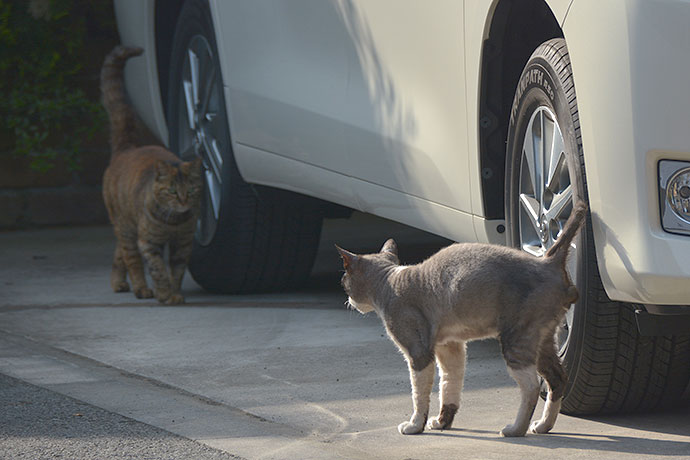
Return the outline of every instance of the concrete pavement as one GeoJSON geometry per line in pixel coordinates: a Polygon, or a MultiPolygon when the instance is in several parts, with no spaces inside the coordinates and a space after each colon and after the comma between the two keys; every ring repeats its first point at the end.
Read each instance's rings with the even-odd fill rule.
{"type": "MultiPolygon", "coordinates": [[[[215,296],[205,293],[187,277],[184,288],[189,304],[179,307],[164,307],[151,300],[137,300],[130,294],[113,294],[108,285],[113,239],[109,228],[62,229],[0,234],[0,369],[1,373],[242,458],[320,458],[554,458],[690,458],[690,418],[686,412],[587,419],[560,416],[553,433],[517,439],[501,439],[497,431],[514,418],[519,398],[517,387],[507,374],[495,340],[470,344],[462,405],[451,430],[412,436],[398,435],[396,425],[411,415],[408,377],[403,359],[387,338],[376,316],[362,316],[343,307],[345,297],[339,286],[339,261],[331,243],[337,242],[350,250],[375,250],[389,235],[397,238],[403,260],[411,262],[424,257],[447,242],[421,232],[358,214],[352,221],[327,221],[312,281],[300,292],[247,296],[215,296]]],[[[439,408],[433,400],[432,413],[439,408]]]]}

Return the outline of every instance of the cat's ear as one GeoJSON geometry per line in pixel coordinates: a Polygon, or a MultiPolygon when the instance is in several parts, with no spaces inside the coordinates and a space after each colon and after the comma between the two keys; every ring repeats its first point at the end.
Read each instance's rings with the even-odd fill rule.
{"type": "Polygon", "coordinates": [[[335,245],[336,248],[340,254],[340,255],[343,260],[343,266],[345,270],[348,270],[357,259],[358,257],[357,255],[341,248],[339,246],[335,245]]]}
{"type": "Polygon", "coordinates": [[[193,160],[182,163],[181,167],[180,167],[182,171],[186,176],[191,177],[201,177],[201,172],[202,160],[199,156],[193,160]]]}
{"type": "Polygon", "coordinates": [[[163,160],[158,160],[155,165],[156,179],[160,179],[169,176],[171,172],[171,165],[167,162],[163,160]]]}
{"type": "Polygon", "coordinates": [[[397,245],[393,239],[391,238],[386,241],[383,246],[380,252],[383,253],[389,253],[393,255],[397,258],[398,256],[398,252],[397,245]]]}

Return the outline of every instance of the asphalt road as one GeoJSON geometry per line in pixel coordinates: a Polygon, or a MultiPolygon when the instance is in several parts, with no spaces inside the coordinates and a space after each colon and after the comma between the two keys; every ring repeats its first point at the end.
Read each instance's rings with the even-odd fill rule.
{"type": "Polygon", "coordinates": [[[690,457],[690,418],[686,412],[591,418],[560,417],[552,433],[516,439],[501,438],[497,432],[514,417],[519,399],[517,387],[507,374],[495,340],[470,343],[463,403],[451,430],[402,437],[395,427],[411,414],[409,384],[405,363],[373,315],[363,316],[346,309],[338,281],[340,274],[334,241],[351,250],[376,249],[389,235],[397,238],[404,263],[419,260],[445,244],[444,240],[392,223],[359,215],[350,221],[327,221],[313,277],[306,288],[297,292],[249,296],[215,296],[205,293],[187,277],[184,287],[188,305],[164,308],[155,302],[110,292],[108,280],[114,242],[109,228],[60,229],[0,234],[0,453],[0,458],[102,458],[203,459],[207,458],[286,459],[371,458],[394,459],[460,458],[467,459],[579,458],[596,459],[690,457]]]}
{"type": "Polygon", "coordinates": [[[0,457],[4,459],[27,459],[36,460],[62,458],[67,459],[132,459],[165,460],[171,459],[230,460],[238,458],[227,453],[157,428],[43,388],[0,374],[0,405],[2,412],[0,419],[0,457]]]}

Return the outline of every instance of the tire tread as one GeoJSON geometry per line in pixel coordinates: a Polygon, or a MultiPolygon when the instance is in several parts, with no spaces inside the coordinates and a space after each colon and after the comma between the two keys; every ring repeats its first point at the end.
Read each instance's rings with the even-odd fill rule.
{"type": "MultiPolygon", "coordinates": [[[[195,281],[205,289],[212,292],[237,293],[265,292],[297,287],[309,277],[318,246],[321,232],[322,214],[316,206],[304,206],[305,197],[287,192],[258,193],[255,186],[244,181],[239,173],[232,150],[228,148],[224,153],[223,182],[220,214],[216,233],[208,246],[201,246],[196,242],[188,268],[195,281]]],[[[171,69],[179,69],[177,51],[192,34],[205,35],[217,56],[213,30],[213,25],[207,0],[187,0],[182,8],[173,40],[173,53],[171,69]]],[[[177,85],[171,80],[169,98],[171,107],[175,107],[177,85]]],[[[168,120],[175,119],[174,109],[170,109],[168,120]]],[[[176,141],[171,138],[171,147],[176,141]]],[[[228,134],[227,145],[231,145],[228,134]]]]}
{"type": "MultiPolygon", "coordinates": [[[[569,381],[562,407],[564,413],[576,415],[644,411],[660,409],[678,403],[690,379],[690,335],[654,337],[643,337],[638,333],[635,315],[636,305],[611,301],[606,294],[595,262],[588,268],[585,282],[587,287],[586,296],[589,300],[586,310],[579,357],[568,371],[575,373],[569,381]]],[[[547,41],[535,50],[527,65],[535,59],[546,61],[556,73],[567,102],[579,151],[578,155],[585,193],[587,197],[587,182],[575,88],[569,56],[565,40],[560,38],[547,41]]],[[[594,241],[592,223],[588,221],[584,231],[586,241],[594,241]]],[[[596,255],[593,244],[587,244],[587,260],[596,261],[596,255]]]]}

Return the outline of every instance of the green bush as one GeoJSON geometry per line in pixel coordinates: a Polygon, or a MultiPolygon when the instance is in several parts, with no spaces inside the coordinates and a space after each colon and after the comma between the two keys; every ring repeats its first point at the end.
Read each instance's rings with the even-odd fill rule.
{"type": "MultiPolygon", "coordinates": [[[[95,68],[89,57],[94,54],[86,48],[93,45],[93,37],[115,36],[111,1],[67,0],[0,0],[0,112],[4,121],[0,126],[0,154],[29,158],[31,168],[41,171],[48,171],[59,161],[64,161],[71,170],[79,170],[84,143],[92,138],[97,131],[103,128],[106,118],[96,93],[88,97],[83,88],[98,86],[94,70],[90,76],[84,74],[85,69],[95,68]]],[[[97,68],[103,56],[98,56],[97,68]]]]}

